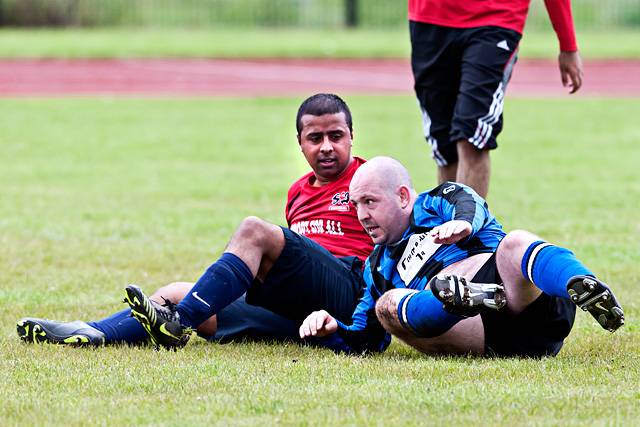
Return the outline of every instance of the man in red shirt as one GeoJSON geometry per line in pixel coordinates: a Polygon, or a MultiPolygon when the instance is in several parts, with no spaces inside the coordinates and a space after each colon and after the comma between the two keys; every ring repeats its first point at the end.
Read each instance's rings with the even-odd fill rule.
{"type": "MultiPolygon", "coordinates": [[[[503,126],[502,115],[505,90],[517,57],[517,50],[527,16],[530,0],[464,1],[440,0],[408,0],[408,12],[412,49],[412,66],[416,94],[422,110],[424,133],[438,167],[438,182],[455,181],[469,185],[483,197],[487,196],[490,177],[490,165],[489,150],[497,148],[496,138],[503,126]]],[[[576,92],[582,84],[582,65],[577,46],[571,13],[570,0],[545,0],[545,4],[560,44],[559,66],[563,85],[569,87],[570,94],[576,92]]]]}
{"type": "Polygon", "coordinates": [[[361,226],[349,201],[349,184],[354,173],[365,160],[351,155],[352,137],[352,118],[347,105],[337,95],[317,94],[304,101],[299,109],[296,121],[299,145],[312,170],[293,184],[289,190],[286,210],[287,228],[274,225],[256,217],[245,218],[237,229],[221,257],[206,271],[196,284],[177,282],[161,288],[148,299],[135,285],[128,286],[126,300],[133,310],[124,310],[98,322],[59,322],[27,317],[18,322],[18,334],[25,341],[96,345],[121,342],[136,343],[147,340],[150,335],[154,344],[169,347],[182,346],[188,338],[182,329],[195,329],[204,337],[219,340],[241,338],[298,339],[298,326],[308,313],[320,309],[334,309],[346,320],[350,318],[363,285],[361,274],[363,262],[373,248],[371,239],[361,226]]]}

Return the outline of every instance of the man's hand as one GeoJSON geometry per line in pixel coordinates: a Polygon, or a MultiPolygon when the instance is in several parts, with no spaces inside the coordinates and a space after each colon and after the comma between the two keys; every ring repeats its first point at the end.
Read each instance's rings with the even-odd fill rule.
{"type": "Polygon", "coordinates": [[[311,312],[303,322],[299,329],[300,338],[310,337],[308,336],[322,337],[329,335],[337,331],[338,327],[337,321],[325,310],[311,312]]]}
{"type": "Polygon", "coordinates": [[[582,85],[583,77],[583,67],[581,58],[578,52],[569,52],[563,51],[559,53],[558,62],[563,86],[569,88],[569,93],[572,94],[578,91],[582,85]]]}
{"type": "Polygon", "coordinates": [[[470,235],[472,231],[472,226],[469,222],[462,220],[452,220],[433,228],[430,232],[430,234],[433,238],[434,243],[443,244],[453,244],[470,235]]]}

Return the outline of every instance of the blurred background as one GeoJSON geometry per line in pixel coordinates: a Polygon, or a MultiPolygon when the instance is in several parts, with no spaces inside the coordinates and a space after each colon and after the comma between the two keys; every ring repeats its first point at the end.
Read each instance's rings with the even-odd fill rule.
{"type": "MultiPolygon", "coordinates": [[[[377,28],[404,27],[406,22],[406,2],[383,0],[0,0],[0,26],[79,26],[83,27],[106,26],[193,27],[229,27],[246,26],[277,27],[316,27],[321,28],[362,27],[377,28]]],[[[640,0],[575,0],[573,4],[574,19],[578,28],[583,30],[632,28],[640,26],[640,0]]],[[[542,2],[533,0],[527,30],[545,30],[550,26],[542,2]]]]}
{"type": "MultiPolygon", "coordinates": [[[[407,27],[407,0],[84,0],[0,0],[0,58],[117,58],[165,57],[254,58],[258,57],[295,58],[303,57],[326,58],[408,58],[410,52],[407,27]]],[[[587,59],[640,58],[640,0],[573,0],[572,5],[579,46],[582,56],[587,59]]],[[[520,47],[520,57],[551,59],[557,55],[558,44],[542,0],[532,0],[528,20],[520,47]]]]}

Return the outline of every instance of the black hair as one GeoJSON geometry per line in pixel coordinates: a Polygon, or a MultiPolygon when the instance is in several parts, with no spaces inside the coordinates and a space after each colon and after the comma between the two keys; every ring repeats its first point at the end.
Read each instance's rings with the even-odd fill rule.
{"type": "Polygon", "coordinates": [[[345,101],[335,94],[319,93],[307,98],[299,107],[296,119],[296,124],[297,134],[300,135],[302,128],[301,119],[303,115],[308,115],[319,116],[327,114],[337,114],[341,112],[344,113],[347,126],[352,134],[352,118],[351,113],[345,101]]]}

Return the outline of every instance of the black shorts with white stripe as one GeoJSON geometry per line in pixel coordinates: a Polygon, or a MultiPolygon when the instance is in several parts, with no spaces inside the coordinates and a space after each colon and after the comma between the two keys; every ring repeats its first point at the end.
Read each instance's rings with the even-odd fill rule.
{"type": "Polygon", "coordinates": [[[498,27],[452,28],[411,21],[410,26],[412,49],[412,67],[415,84],[414,88],[422,111],[425,138],[431,147],[433,157],[439,166],[457,162],[456,142],[465,140],[479,149],[495,149],[497,145],[496,138],[502,129],[502,115],[505,91],[517,58],[518,47],[521,35],[515,31],[498,27]]]}

